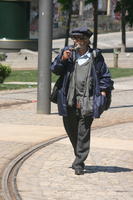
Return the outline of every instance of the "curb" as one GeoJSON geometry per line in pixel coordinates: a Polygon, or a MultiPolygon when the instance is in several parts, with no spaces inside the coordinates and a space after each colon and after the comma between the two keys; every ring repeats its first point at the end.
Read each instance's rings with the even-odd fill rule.
{"type": "Polygon", "coordinates": [[[11,102],[7,103],[0,104],[0,108],[6,108],[11,106],[25,104],[31,103],[35,103],[38,101],[36,100],[27,100],[23,101],[15,102],[9,103],[11,102]]]}

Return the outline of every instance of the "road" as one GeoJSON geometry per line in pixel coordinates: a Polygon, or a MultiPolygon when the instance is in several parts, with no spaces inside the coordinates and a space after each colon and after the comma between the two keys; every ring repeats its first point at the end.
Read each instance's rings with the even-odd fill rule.
{"type": "MultiPolygon", "coordinates": [[[[115,32],[113,33],[99,34],[98,37],[98,48],[102,49],[106,49],[110,48],[109,49],[120,46],[121,42],[121,32],[115,32]]],[[[127,47],[133,47],[133,31],[131,31],[126,33],[126,39],[127,47]]],[[[56,40],[53,40],[53,48],[63,48],[64,44],[64,39],[60,39],[56,40]]],[[[70,44],[72,44],[72,40],[71,39],[69,40],[70,44]]],[[[93,37],[92,36],[91,42],[93,41],[93,37]]]]}

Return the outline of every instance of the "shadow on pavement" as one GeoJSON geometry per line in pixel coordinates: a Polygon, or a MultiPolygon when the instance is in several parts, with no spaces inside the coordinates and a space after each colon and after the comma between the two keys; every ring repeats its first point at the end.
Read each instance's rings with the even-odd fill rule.
{"type": "MultiPolygon", "coordinates": [[[[107,49],[106,48],[102,49],[102,52],[105,53],[113,53],[114,51],[114,49],[113,48],[109,48],[107,49]]],[[[126,50],[126,52],[133,52],[133,47],[127,47],[126,50]]]]}
{"type": "MultiPolygon", "coordinates": [[[[102,48],[104,49],[101,48],[103,53],[113,53],[114,52],[114,48],[102,48]]],[[[57,54],[60,52],[60,48],[53,48],[52,51],[57,54]]],[[[126,52],[133,52],[133,47],[127,47],[126,50],[126,52]]]]}
{"type": "Polygon", "coordinates": [[[51,112],[50,115],[58,115],[58,112],[51,112]]]}
{"type": "Polygon", "coordinates": [[[133,105],[122,105],[120,106],[111,106],[109,109],[122,108],[128,107],[126,108],[130,107],[128,108],[133,107],[133,105]]]}
{"type": "Polygon", "coordinates": [[[112,173],[125,172],[129,172],[133,171],[133,169],[126,168],[114,166],[85,166],[85,173],[92,173],[103,172],[112,173]]]}

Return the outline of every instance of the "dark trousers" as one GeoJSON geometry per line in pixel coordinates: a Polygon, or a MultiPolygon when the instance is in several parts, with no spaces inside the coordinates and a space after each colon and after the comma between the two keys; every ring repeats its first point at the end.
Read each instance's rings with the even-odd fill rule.
{"type": "Polygon", "coordinates": [[[74,151],[75,155],[75,159],[72,165],[73,168],[77,169],[84,168],[84,162],[86,159],[88,155],[90,147],[90,135],[91,125],[93,121],[93,118],[89,116],[84,117],[82,116],[81,115],[79,111],[78,114],[75,108],[68,108],[68,116],[64,117],[63,118],[64,126],[70,140],[72,144],[74,151]]]}

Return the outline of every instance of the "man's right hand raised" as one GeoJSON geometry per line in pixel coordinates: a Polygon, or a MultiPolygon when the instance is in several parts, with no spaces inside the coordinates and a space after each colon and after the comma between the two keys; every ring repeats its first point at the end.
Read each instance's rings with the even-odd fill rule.
{"type": "Polygon", "coordinates": [[[66,60],[70,58],[72,53],[70,50],[66,50],[64,52],[63,51],[62,60],[66,60]]]}

